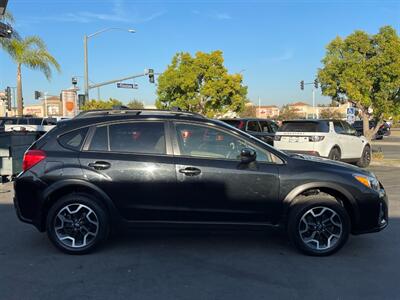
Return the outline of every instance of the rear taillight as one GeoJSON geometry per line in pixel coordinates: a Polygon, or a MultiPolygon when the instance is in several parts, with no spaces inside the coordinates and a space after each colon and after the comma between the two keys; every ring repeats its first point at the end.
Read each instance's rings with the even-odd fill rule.
{"type": "Polygon", "coordinates": [[[24,155],[22,167],[23,171],[25,171],[31,168],[35,165],[41,161],[46,158],[46,154],[44,151],[40,150],[28,150],[24,155]]]}
{"type": "Polygon", "coordinates": [[[309,139],[310,142],[318,142],[323,140],[324,138],[324,136],[310,136],[309,139]]]}

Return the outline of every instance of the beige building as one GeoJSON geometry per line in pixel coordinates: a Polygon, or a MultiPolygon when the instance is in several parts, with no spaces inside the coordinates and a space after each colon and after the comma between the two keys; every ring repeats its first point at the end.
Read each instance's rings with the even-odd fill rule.
{"type": "Polygon", "coordinates": [[[288,104],[288,107],[292,109],[298,113],[301,117],[306,118],[313,118],[314,116],[319,119],[321,112],[328,110],[339,114],[341,114],[345,119],[347,112],[347,108],[351,106],[351,104],[349,103],[341,104],[338,106],[318,106],[314,107],[304,102],[296,102],[294,103],[288,104]]]}
{"type": "Polygon", "coordinates": [[[265,119],[269,118],[273,119],[279,116],[280,108],[275,105],[270,105],[266,106],[257,106],[256,109],[256,117],[259,118],[265,118],[265,119]]]}
{"type": "MultiPolygon", "coordinates": [[[[30,115],[38,117],[43,117],[62,116],[62,104],[59,96],[47,96],[45,100],[37,101],[37,104],[24,105],[23,114],[26,115],[30,115]],[[48,111],[45,115],[45,108],[48,111]]],[[[9,116],[16,116],[16,110],[14,107],[13,110],[7,112],[9,116]]],[[[1,115],[5,116],[4,104],[0,110],[1,115]]]]}

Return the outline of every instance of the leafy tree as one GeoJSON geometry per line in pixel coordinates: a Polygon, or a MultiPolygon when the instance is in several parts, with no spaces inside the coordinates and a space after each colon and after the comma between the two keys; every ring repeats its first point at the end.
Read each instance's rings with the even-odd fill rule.
{"type": "Polygon", "coordinates": [[[243,79],[241,74],[229,74],[223,64],[224,61],[222,51],[215,51],[210,53],[197,52],[193,58],[189,53],[179,52],[173,57],[172,62],[164,73],[159,76],[157,92],[158,98],[155,105],[159,108],[166,109],[176,106],[182,109],[203,114],[209,117],[213,117],[218,115],[222,115],[228,112],[242,112],[246,99],[247,87],[243,85],[243,79]]]}
{"type": "Polygon", "coordinates": [[[328,44],[326,54],[322,61],[324,67],[318,70],[318,77],[324,95],[331,96],[334,101],[350,101],[359,109],[363,117],[364,134],[368,139],[372,138],[382,124],[385,118],[394,117],[400,114],[400,39],[395,30],[390,25],[381,28],[377,34],[371,35],[361,31],[356,31],[345,38],[337,37],[328,44]],[[376,121],[376,127],[369,129],[368,120],[373,117],[376,121]]]}
{"type": "Polygon", "coordinates": [[[131,101],[127,104],[127,108],[128,107],[132,109],[143,109],[144,107],[144,103],[139,101],[135,99],[131,101]]]}
{"type": "MultiPolygon", "coordinates": [[[[20,38],[14,35],[11,39],[6,38],[0,39],[0,45],[11,57],[17,65],[17,109],[18,115],[23,115],[22,75],[22,71],[21,70],[22,66],[35,70],[38,70],[42,72],[49,81],[52,75],[52,66],[58,71],[60,71],[60,66],[54,57],[49,53],[43,40],[37,36],[29,36],[25,38],[20,38]]],[[[7,20],[13,21],[12,14],[6,14],[7,20]]]]}
{"type": "Polygon", "coordinates": [[[282,108],[278,117],[278,120],[283,120],[281,121],[288,120],[302,119],[305,117],[300,114],[294,109],[287,105],[284,105],[282,108]]]}
{"type": "Polygon", "coordinates": [[[114,107],[122,106],[123,104],[122,102],[116,99],[110,98],[107,101],[103,100],[97,100],[93,99],[89,101],[86,101],[85,105],[82,108],[83,111],[90,110],[110,109],[111,109],[114,107]]]}
{"type": "Polygon", "coordinates": [[[324,119],[340,119],[344,118],[344,114],[337,109],[327,108],[325,109],[320,110],[319,114],[319,118],[324,119]]]}

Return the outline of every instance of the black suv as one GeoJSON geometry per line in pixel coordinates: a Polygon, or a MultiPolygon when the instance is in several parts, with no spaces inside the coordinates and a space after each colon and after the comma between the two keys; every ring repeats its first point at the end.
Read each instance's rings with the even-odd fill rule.
{"type": "Polygon", "coordinates": [[[279,127],[274,121],[267,119],[245,118],[234,118],[230,119],[220,119],[224,122],[239,129],[248,133],[253,136],[258,138],[271,145],[273,145],[275,134],[279,127]]]}
{"type": "Polygon", "coordinates": [[[86,112],[71,120],[61,122],[52,130],[32,145],[25,155],[23,163],[23,171],[15,180],[15,205],[18,216],[22,221],[33,224],[41,231],[46,231],[51,241],[59,248],[68,253],[87,253],[104,241],[112,230],[117,230],[123,225],[195,226],[218,225],[246,228],[261,228],[267,225],[286,227],[289,236],[295,245],[305,253],[313,255],[328,255],[342,247],[351,232],[355,234],[379,231],[386,227],[388,222],[388,201],[383,187],[372,173],[347,164],[299,155],[288,155],[249,135],[220,121],[207,119],[199,115],[183,112],[132,110],[86,112]]]}

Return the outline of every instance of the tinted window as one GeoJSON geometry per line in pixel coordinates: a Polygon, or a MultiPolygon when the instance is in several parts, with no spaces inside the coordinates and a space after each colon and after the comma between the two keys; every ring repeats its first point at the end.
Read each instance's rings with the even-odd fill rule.
{"type": "Polygon", "coordinates": [[[242,149],[247,147],[255,149],[257,153],[257,160],[271,162],[271,155],[266,150],[265,152],[260,149],[256,149],[255,146],[232,135],[220,130],[204,126],[187,124],[176,124],[177,137],[181,155],[197,157],[223,159],[231,159],[236,160],[240,159],[240,152],[242,149]]]}
{"type": "Polygon", "coordinates": [[[224,122],[239,129],[243,129],[245,122],[241,120],[221,120],[224,122]]]}
{"type": "Polygon", "coordinates": [[[163,123],[155,122],[145,122],[141,123],[129,123],[110,125],[109,128],[110,151],[142,153],[161,154],[165,154],[166,152],[164,125],[163,123]]]}
{"type": "Polygon", "coordinates": [[[22,118],[18,119],[18,124],[19,124],[23,125],[28,124],[28,120],[25,118],[22,118]]]}
{"type": "Polygon", "coordinates": [[[261,132],[261,131],[258,121],[248,121],[247,128],[248,131],[257,132],[261,132]]]}
{"type": "Polygon", "coordinates": [[[280,128],[277,130],[280,132],[329,132],[329,129],[328,122],[314,122],[300,121],[298,122],[284,122],[280,128]]]}
{"type": "Polygon", "coordinates": [[[260,121],[259,123],[261,127],[261,131],[264,132],[275,132],[270,128],[270,124],[266,121],[260,121]]]}
{"type": "Polygon", "coordinates": [[[334,126],[334,129],[336,133],[341,134],[345,133],[345,131],[343,127],[341,122],[339,121],[335,121],[333,122],[334,126]]]}
{"type": "Polygon", "coordinates": [[[76,130],[63,135],[59,138],[59,142],[63,147],[75,150],[80,150],[85,138],[86,134],[88,130],[87,128],[81,128],[83,129],[76,130]]]}
{"type": "Polygon", "coordinates": [[[33,119],[28,119],[28,123],[31,125],[42,125],[42,119],[36,118],[31,118],[33,119]]]}
{"type": "Polygon", "coordinates": [[[89,150],[92,151],[108,151],[108,126],[103,126],[101,127],[97,127],[93,136],[92,141],[91,139],[89,150]]]}

